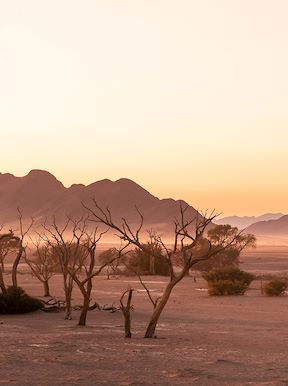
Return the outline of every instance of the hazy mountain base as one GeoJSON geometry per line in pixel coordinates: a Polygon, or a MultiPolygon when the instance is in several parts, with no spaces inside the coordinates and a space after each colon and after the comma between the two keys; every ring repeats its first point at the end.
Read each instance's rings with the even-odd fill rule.
{"type": "MultiPolygon", "coordinates": [[[[102,304],[116,304],[122,291],[130,284],[135,290],[132,326],[134,335],[131,340],[123,339],[123,320],[120,312],[91,311],[88,316],[88,327],[76,327],[78,312],[74,312],[74,321],[63,321],[63,313],[49,314],[41,312],[18,316],[2,316],[0,328],[2,347],[0,358],[0,384],[31,385],[214,385],[288,385],[288,359],[286,354],[288,338],[287,327],[288,308],[287,297],[277,298],[268,298],[260,295],[260,283],[255,281],[245,297],[208,297],[205,283],[200,279],[186,278],[175,290],[157,329],[158,339],[146,340],[142,338],[151,307],[142,289],[134,278],[127,278],[108,280],[103,276],[96,279],[92,296],[102,304]]],[[[274,273],[288,268],[287,253],[274,257],[267,254],[264,269],[265,273],[274,273]]],[[[20,284],[31,294],[38,295],[42,293],[42,286],[28,273],[19,275],[20,284]]],[[[263,272],[263,260],[244,256],[242,268],[248,267],[254,272],[263,272]]],[[[166,279],[161,277],[144,277],[155,295],[160,293],[166,279]]],[[[51,283],[53,294],[62,297],[62,285],[60,276],[56,276],[51,283]]],[[[76,290],[73,302],[79,305],[81,297],[76,290]]]]}
{"type": "MultiPolygon", "coordinates": [[[[87,210],[84,209],[82,203],[95,209],[92,201],[93,197],[102,208],[109,208],[116,223],[121,224],[123,216],[134,229],[138,227],[141,219],[135,207],[144,215],[143,232],[151,228],[167,237],[174,233],[174,218],[180,216],[180,202],[172,199],[158,199],[138,184],[128,179],[123,178],[114,182],[107,179],[96,182],[86,186],[80,184],[65,188],[61,182],[48,172],[40,170],[33,170],[23,177],[16,177],[10,174],[0,174],[0,203],[1,223],[12,229],[19,228],[19,215],[17,208],[21,210],[25,226],[31,222],[31,218],[35,219],[33,229],[42,230],[41,225],[46,221],[50,222],[55,215],[58,226],[63,226],[67,220],[67,216],[78,219],[87,214],[87,210]]],[[[189,205],[186,213],[188,219],[197,216],[197,211],[189,205]]],[[[188,205],[182,201],[183,206],[188,205]]]]}
{"type": "Polygon", "coordinates": [[[245,230],[248,233],[252,233],[257,237],[258,243],[262,244],[279,245],[288,245],[288,215],[286,215],[276,220],[262,221],[254,224],[249,227],[245,230]]]}
{"type": "MultiPolygon", "coordinates": [[[[43,231],[41,225],[46,221],[50,222],[55,214],[58,226],[63,226],[67,220],[67,216],[77,219],[88,212],[82,207],[82,202],[93,208],[92,198],[94,197],[100,206],[104,208],[109,207],[116,223],[121,224],[123,215],[133,229],[138,229],[140,218],[135,206],[144,214],[143,234],[145,239],[145,232],[152,229],[162,235],[166,242],[174,237],[174,219],[180,217],[179,207],[181,201],[170,199],[160,199],[154,196],[138,184],[128,179],[122,178],[114,182],[107,179],[95,182],[87,186],[80,184],[75,184],[67,188],[50,173],[42,170],[31,170],[25,177],[16,177],[11,174],[0,174],[0,202],[1,224],[5,230],[12,228],[17,232],[19,228],[19,215],[17,208],[22,210],[24,228],[28,227],[33,217],[34,221],[33,230],[43,231]]],[[[231,217],[224,219],[219,219],[217,223],[228,223],[232,225],[237,225],[241,228],[246,227],[248,223],[259,221],[246,229],[247,233],[255,234],[259,244],[288,245],[288,215],[280,217],[281,213],[267,214],[257,217],[231,217]],[[267,220],[272,218],[279,218],[276,220],[258,221],[263,219],[267,220]]],[[[186,213],[187,219],[197,217],[197,211],[190,205],[186,213]]],[[[103,241],[111,242],[113,232],[104,236],[103,241]]],[[[183,205],[188,205],[182,201],[183,205]]]]}

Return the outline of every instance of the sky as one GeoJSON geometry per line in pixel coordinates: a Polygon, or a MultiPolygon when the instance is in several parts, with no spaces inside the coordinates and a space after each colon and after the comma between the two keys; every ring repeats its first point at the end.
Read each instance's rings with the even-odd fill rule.
{"type": "Polygon", "coordinates": [[[104,178],[116,180],[122,177],[130,178],[160,198],[168,197],[185,200],[198,209],[215,209],[223,215],[254,215],[276,211],[287,213],[288,180],[286,173],[288,162],[288,45],[287,0],[66,0],[0,0],[0,131],[1,137],[0,172],[23,176],[33,169],[47,169],[67,186],[76,183],[88,184],[104,178]]]}

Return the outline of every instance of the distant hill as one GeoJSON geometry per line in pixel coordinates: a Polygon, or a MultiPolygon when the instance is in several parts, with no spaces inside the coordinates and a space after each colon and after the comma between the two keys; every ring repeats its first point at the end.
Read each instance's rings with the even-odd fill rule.
{"type": "MultiPolygon", "coordinates": [[[[114,182],[107,179],[95,182],[87,186],[80,184],[75,184],[67,188],[50,173],[42,170],[33,170],[23,177],[17,177],[11,174],[0,174],[0,223],[12,226],[18,222],[17,206],[22,210],[24,220],[28,221],[33,216],[36,226],[55,215],[59,224],[63,223],[68,215],[78,219],[85,211],[81,203],[82,201],[87,205],[91,205],[91,200],[94,196],[99,205],[104,208],[109,207],[116,222],[120,222],[123,215],[131,225],[139,224],[139,218],[135,206],[144,214],[144,229],[153,229],[165,235],[173,231],[173,219],[179,216],[179,208],[180,202],[172,199],[159,199],[136,183],[128,179],[122,178],[114,182]]],[[[190,217],[194,217],[198,212],[190,206],[186,214],[190,217]]]]}
{"type": "Polygon", "coordinates": [[[288,215],[285,215],[275,220],[261,221],[253,224],[246,229],[247,233],[252,233],[258,238],[259,242],[269,244],[276,244],[280,245],[283,244],[288,244],[288,215]]]}
{"type": "Polygon", "coordinates": [[[281,213],[267,213],[260,216],[233,216],[221,218],[214,221],[215,223],[220,225],[225,224],[230,224],[231,226],[236,227],[239,229],[243,229],[248,227],[253,224],[261,221],[276,220],[285,215],[281,213]]]}

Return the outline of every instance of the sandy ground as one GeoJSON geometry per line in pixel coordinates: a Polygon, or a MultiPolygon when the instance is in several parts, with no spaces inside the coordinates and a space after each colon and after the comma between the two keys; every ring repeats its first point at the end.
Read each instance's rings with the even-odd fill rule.
{"type": "MultiPolygon", "coordinates": [[[[94,285],[93,298],[103,304],[117,304],[121,293],[130,285],[135,289],[133,302],[134,306],[132,325],[133,335],[131,340],[123,338],[123,319],[120,311],[113,313],[95,310],[89,312],[87,327],[77,327],[78,310],[74,312],[72,321],[65,321],[63,313],[48,314],[41,311],[20,316],[0,316],[1,355],[0,364],[0,384],[7,385],[271,385],[288,385],[288,297],[270,298],[260,295],[260,282],[254,281],[246,296],[228,297],[211,297],[207,295],[205,282],[200,279],[187,278],[177,286],[161,318],[157,331],[157,339],[142,339],[152,307],[141,287],[133,278],[107,280],[104,276],[96,278],[94,285]]],[[[256,254],[243,256],[242,267],[255,272],[281,272],[288,267],[288,253],[275,255],[275,250],[264,256],[256,254]]],[[[42,295],[42,286],[29,273],[19,275],[20,284],[32,295],[42,295]]],[[[147,277],[146,280],[155,295],[161,292],[167,279],[160,277],[147,277]]],[[[51,282],[52,294],[63,299],[61,276],[55,276],[51,282]]],[[[81,297],[76,290],[73,296],[73,304],[79,304],[81,297]]]]}

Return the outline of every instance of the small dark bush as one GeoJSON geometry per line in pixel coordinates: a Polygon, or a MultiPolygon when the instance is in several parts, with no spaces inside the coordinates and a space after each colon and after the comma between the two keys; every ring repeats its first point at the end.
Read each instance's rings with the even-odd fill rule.
{"type": "Polygon", "coordinates": [[[159,256],[156,258],[149,254],[144,252],[140,249],[136,248],[127,260],[126,263],[127,267],[133,271],[137,271],[140,275],[156,275],[169,276],[170,272],[169,265],[165,256],[161,255],[161,247],[157,246],[150,245],[149,247],[152,251],[152,248],[158,248],[158,252],[159,256]]]}
{"type": "Polygon", "coordinates": [[[18,314],[31,312],[42,308],[43,306],[41,301],[26,294],[24,290],[20,287],[16,287],[10,286],[12,287],[8,287],[6,293],[0,294],[0,314],[18,314]]]}
{"type": "Polygon", "coordinates": [[[286,279],[276,278],[272,280],[264,285],[263,290],[264,288],[264,293],[268,296],[279,296],[284,294],[288,287],[288,283],[286,279]]]}
{"type": "Polygon", "coordinates": [[[204,279],[208,282],[208,293],[211,295],[221,296],[224,295],[243,295],[247,290],[252,281],[255,279],[255,276],[247,272],[243,271],[238,268],[234,267],[226,267],[228,268],[215,269],[203,274],[204,279]]]}

